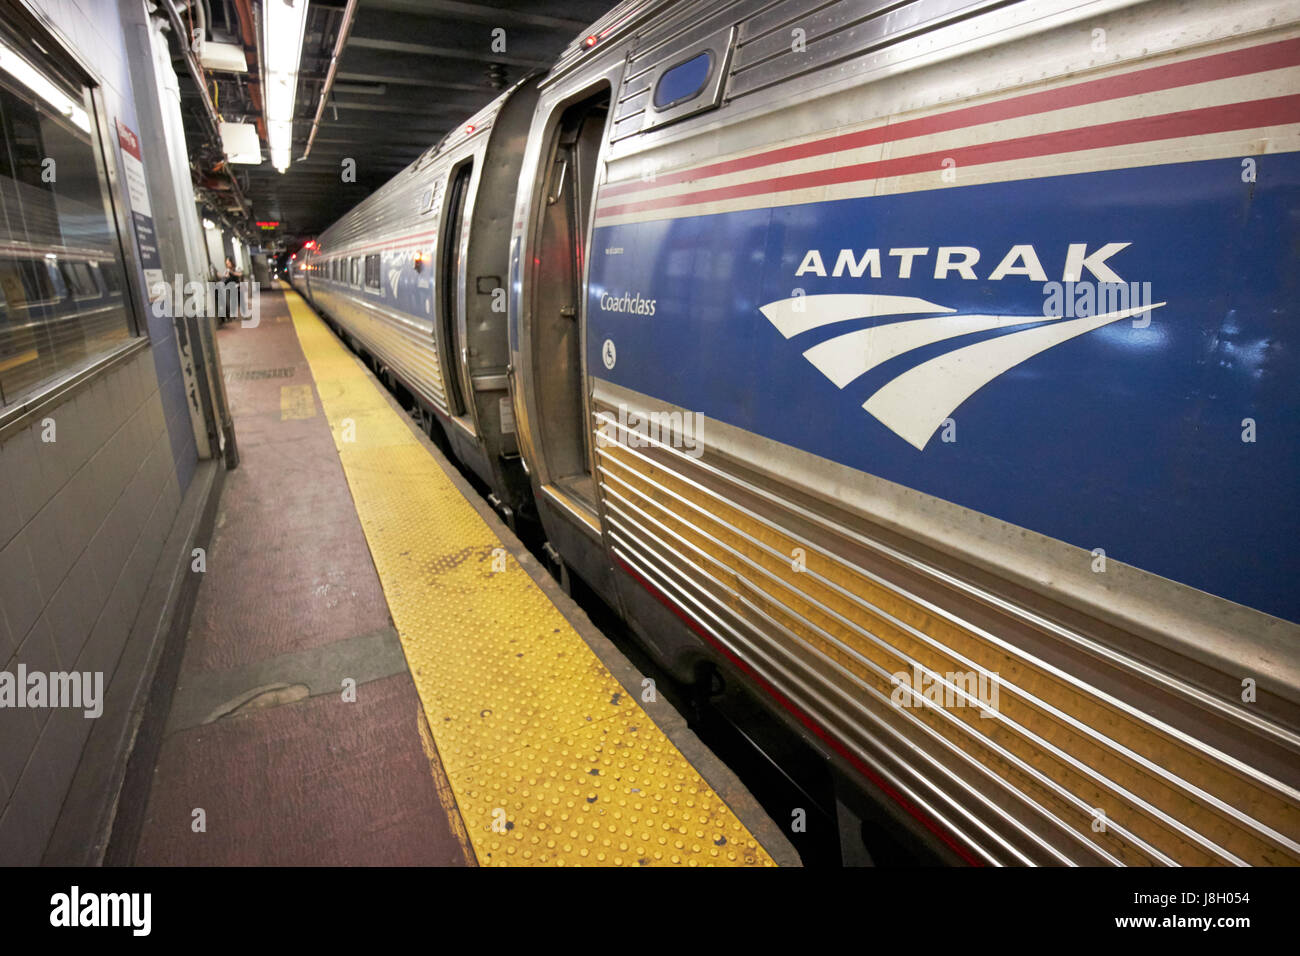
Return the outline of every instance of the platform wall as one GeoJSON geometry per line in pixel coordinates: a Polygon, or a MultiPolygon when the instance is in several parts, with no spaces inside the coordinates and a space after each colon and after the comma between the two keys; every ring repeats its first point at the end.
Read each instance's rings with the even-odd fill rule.
{"type": "MultiPolygon", "coordinates": [[[[94,378],[64,402],[40,413],[34,422],[0,435],[0,668],[15,674],[20,662],[30,670],[103,671],[106,697],[118,681],[130,686],[140,683],[141,673],[120,673],[117,665],[158,561],[186,562],[189,556],[160,554],[196,467],[195,442],[171,320],[141,309],[148,345],[94,378]],[[42,418],[56,422],[56,441],[42,442],[42,418]]],[[[104,735],[90,735],[95,722],[76,710],[0,708],[0,864],[31,864],[43,861],[78,767],[104,735]]],[[[42,14],[52,30],[99,75],[110,128],[117,119],[138,132],[142,113],[157,106],[133,102],[123,23],[139,23],[139,10],[107,0],[39,0],[28,6],[42,14]]],[[[158,198],[150,194],[158,218],[158,198]]]]}

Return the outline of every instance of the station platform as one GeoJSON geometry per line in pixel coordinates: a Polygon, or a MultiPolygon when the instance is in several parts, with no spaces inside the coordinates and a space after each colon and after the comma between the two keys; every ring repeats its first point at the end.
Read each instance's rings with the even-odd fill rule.
{"type": "Polygon", "coordinates": [[[704,747],[662,695],[643,695],[643,677],[594,626],[363,365],[295,292],[283,285],[262,292],[259,326],[227,325],[218,335],[230,403],[240,435],[241,463],[226,479],[133,863],[148,865],[198,864],[737,866],[798,865],[798,855],[739,780],[704,747]]]}

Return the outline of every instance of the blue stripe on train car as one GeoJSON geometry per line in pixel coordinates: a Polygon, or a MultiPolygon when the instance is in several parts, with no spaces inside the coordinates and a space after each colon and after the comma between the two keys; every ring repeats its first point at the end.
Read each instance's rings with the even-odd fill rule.
{"type": "Polygon", "coordinates": [[[1300,308],[1300,153],[1259,157],[1256,183],[1244,183],[1240,159],[1137,168],[602,227],[594,231],[588,305],[588,364],[592,374],[767,437],[1038,532],[1287,619],[1300,621],[1300,548],[1300,308]],[[907,441],[862,406],[890,382],[894,400],[929,401],[940,378],[904,374],[963,345],[998,338],[1004,349],[1022,329],[1044,324],[1044,283],[1014,273],[994,282],[989,274],[1013,245],[1032,245],[1049,280],[1060,280],[1070,243],[1085,243],[1088,255],[1109,243],[1130,243],[1103,261],[1125,282],[1150,282],[1155,308],[1145,329],[1126,318],[1053,346],[993,377],[951,412],[957,441],[907,441]],[[857,329],[912,319],[911,313],[844,321],[785,337],[759,308],[792,297],[796,288],[808,295],[867,293],[918,298],[956,312],[935,314],[1025,316],[1025,323],[978,331],[897,355],[839,387],[802,355],[820,342],[857,329]],[[933,277],[938,246],[970,246],[981,251],[973,279],[933,277]],[[839,250],[881,249],[881,279],[831,275],[839,250]],[[908,279],[886,250],[924,246],[908,279]],[[600,356],[605,338],[616,344],[616,366],[607,371],[600,356]],[[827,275],[807,267],[809,250],[819,250],[827,275]],[[1247,417],[1256,421],[1256,442],[1241,440],[1247,417]],[[636,296],[654,301],[653,315],[637,313],[636,296]]]}
{"type": "Polygon", "coordinates": [[[431,268],[429,261],[429,248],[424,249],[425,259],[419,272],[415,268],[415,249],[389,250],[381,253],[380,262],[381,287],[378,291],[367,289],[364,294],[370,299],[378,298],[388,307],[416,318],[428,321],[432,320],[432,301],[431,268]]]}

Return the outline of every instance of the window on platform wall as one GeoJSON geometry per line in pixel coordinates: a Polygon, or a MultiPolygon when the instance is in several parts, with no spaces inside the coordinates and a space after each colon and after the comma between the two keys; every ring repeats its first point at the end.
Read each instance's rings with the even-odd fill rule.
{"type": "Polygon", "coordinates": [[[57,59],[59,46],[46,36],[38,50],[27,36],[22,43],[8,23],[0,33],[0,412],[63,380],[135,335],[134,314],[127,297],[122,248],[113,216],[105,164],[113,160],[103,154],[97,129],[95,96],[70,66],[57,59]]]}
{"type": "Polygon", "coordinates": [[[374,290],[379,290],[381,287],[380,272],[380,257],[376,254],[365,256],[365,285],[367,289],[374,290]]]}

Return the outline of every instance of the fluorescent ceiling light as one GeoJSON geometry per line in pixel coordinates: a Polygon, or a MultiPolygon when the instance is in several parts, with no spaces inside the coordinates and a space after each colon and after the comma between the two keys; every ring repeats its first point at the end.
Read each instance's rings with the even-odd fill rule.
{"type": "Polygon", "coordinates": [[[0,67],[13,78],[42,99],[58,113],[68,119],[85,133],[90,134],[90,125],[89,116],[83,106],[50,81],[38,70],[6,45],[0,42],[0,67]]]}
{"type": "Polygon", "coordinates": [[[262,5],[263,21],[263,90],[268,139],[272,163],[279,172],[286,172],[291,160],[292,128],[300,57],[308,8],[308,0],[264,0],[262,5]]]}

